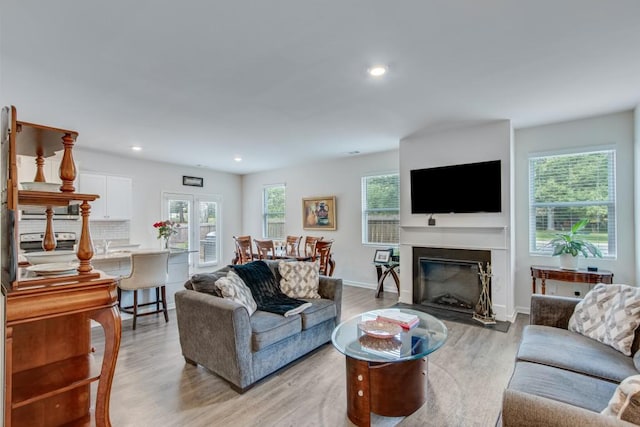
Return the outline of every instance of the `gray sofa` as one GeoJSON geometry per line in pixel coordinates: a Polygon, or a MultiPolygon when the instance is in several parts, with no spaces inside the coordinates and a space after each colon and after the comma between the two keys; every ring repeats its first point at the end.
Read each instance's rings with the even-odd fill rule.
{"type": "MultiPolygon", "coordinates": [[[[232,301],[216,296],[212,285],[216,278],[227,273],[229,266],[212,273],[207,284],[202,275],[194,276],[185,283],[185,290],[178,291],[175,295],[177,320],[182,354],[187,362],[204,366],[229,382],[236,391],[243,392],[256,382],[309,352],[330,341],[332,332],[341,317],[342,279],[320,276],[319,289],[320,299],[306,299],[313,304],[300,314],[287,317],[258,310],[250,317],[244,307],[232,301]]],[[[278,261],[266,261],[279,282],[278,261]]]]}
{"type": "MultiPolygon", "coordinates": [[[[531,301],[530,324],[525,327],[517,354],[514,371],[503,397],[501,420],[503,427],[566,426],[630,426],[634,425],[599,413],[607,406],[618,384],[627,377],[639,373],[634,363],[634,357],[626,356],[607,345],[567,330],[569,320],[579,299],[535,294],[531,301]]],[[[640,342],[637,330],[631,353],[636,354],[640,342]]]]}

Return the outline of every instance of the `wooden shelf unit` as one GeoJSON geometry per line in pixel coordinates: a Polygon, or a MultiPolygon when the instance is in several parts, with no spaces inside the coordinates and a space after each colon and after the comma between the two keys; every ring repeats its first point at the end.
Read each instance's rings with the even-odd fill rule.
{"type": "Polygon", "coordinates": [[[18,223],[13,223],[13,253],[9,254],[13,264],[2,284],[7,289],[6,308],[5,353],[5,427],[22,426],[46,427],[62,425],[69,426],[110,426],[109,409],[110,392],[121,336],[121,322],[117,304],[117,286],[114,278],[93,270],[91,263],[93,252],[89,227],[90,203],[98,199],[98,195],[76,193],[73,184],[77,173],[71,152],[78,132],[17,121],[15,107],[3,109],[2,113],[9,115],[8,135],[2,135],[3,141],[8,140],[8,177],[6,183],[6,213],[13,218],[21,206],[42,206],[47,215],[45,235],[45,250],[54,250],[52,207],[80,203],[82,229],[76,255],[80,261],[76,274],[53,276],[34,276],[19,268],[17,263],[18,223]],[[17,190],[16,154],[36,155],[38,168],[34,182],[44,182],[43,173],[44,159],[64,149],[60,170],[61,185],[59,192],[17,190]],[[91,342],[91,320],[101,324],[105,337],[101,360],[96,360],[91,342]],[[96,384],[95,399],[92,399],[92,384],[96,384]]]}

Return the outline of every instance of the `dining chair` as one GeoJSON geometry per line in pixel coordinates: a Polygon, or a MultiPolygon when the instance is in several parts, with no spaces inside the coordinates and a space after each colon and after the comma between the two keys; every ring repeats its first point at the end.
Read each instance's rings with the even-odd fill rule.
{"type": "Polygon", "coordinates": [[[332,263],[331,256],[331,249],[333,240],[326,241],[322,240],[316,242],[314,254],[312,258],[313,261],[319,260],[320,267],[319,271],[321,275],[330,276],[333,274],[333,270],[335,266],[335,263],[332,263]]]}
{"type": "Polygon", "coordinates": [[[258,254],[258,259],[262,260],[267,259],[275,259],[276,255],[275,246],[273,240],[260,240],[254,239],[258,254]]]}
{"type": "Polygon", "coordinates": [[[233,236],[236,248],[236,253],[232,263],[235,264],[244,264],[252,261],[257,258],[253,251],[251,235],[246,235],[244,236],[233,236]]]}
{"type": "Polygon", "coordinates": [[[308,257],[313,257],[315,253],[315,247],[317,242],[322,240],[324,238],[322,237],[305,236],[304,251],[304,255],[308,257]]]}
{"type": "Polygon", "coordinates": [[[165,286],[168,279],[168,265],[169,251],[140,252],[131,254],[131,273],[127,276],[121,277],[118,281],[118,305],[121,312],[133,314],[133,330],[135,330],[138,317],[147,315],[163,313],[166,322],[168,322],[168,317],[165,286]],[[155,289],[155,300],[143,303],[138,303],[138,290],[155,289]],[[129,306],[122,306],[122,291],[133,291],[133,304],[129,306]],[[138,310],[142,307],[155,305],[155,310],[149,310],[145,309],[141,312],[138,310]]]}
{"type": "Polygon", "coordinates": [[[299,256],[300,254],[299,249],[300,243],[302,239],[302,236],[287,236],[286,239],[285,245],[285,249],[286,255],[293,256],[299,256]]]}

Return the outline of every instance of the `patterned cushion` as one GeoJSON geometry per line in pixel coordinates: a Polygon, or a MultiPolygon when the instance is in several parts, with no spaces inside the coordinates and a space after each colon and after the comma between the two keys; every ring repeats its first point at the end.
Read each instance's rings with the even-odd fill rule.
{"type": "Polygon", "coordinates": [[[627,378],[620,383],[616,389],[613,396],[609,402],[608,406],[601,412],[604,415],[615,417],[619,420],[623,420],[635,424],[640,424],[640,375],[635,375],[627,378]]]}
{"type": "Polygon", "coordinates": [[[628,356],[631,356],[631,347],[633,342],[635,329],[640,325],[640,288],[619,284],[612,285],[598,284],[585,295],[584,299],[576,305],[574,312],[569,321],[568,329],[608,345],[628,356]]]}
{"type": "Polygon", "coordinates": [[[219,289],[223,297],[223,298],[231,300],[244,306],[247,310],[250,316],[256,311],[257,305],[252,295],[250,290],[239,276],[233,271],[229,271],[226,276],[217,280],[216,285],[219,289]]]}
{"type": "Polygon", "coordinates": [[[290,297],[295,298],[310,298],[312,299],[321,298],[318,292],[319,284],[319,262],[285,262],[283,261],[279,263],[279,271],[282,277],[280,283],[280,287],[283,292],[290,297]]]}

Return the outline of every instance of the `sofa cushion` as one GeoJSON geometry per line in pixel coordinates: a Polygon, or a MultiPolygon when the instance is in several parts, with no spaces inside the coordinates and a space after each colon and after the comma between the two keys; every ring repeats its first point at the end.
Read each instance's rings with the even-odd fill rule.
{"type": "Polygon", "coordinates": [[[601,412],[604,415],[611,416],[621,420],[627,421],[636,424],[640,424],[640,375],[634,375],[623,380],[616,389],[613,396],[609,402],[608,406],[601,412]]]}
{"type": "Polygon", "coordinates": [[[232,266],[233,270],[242,278],[246,285],[250,288],[259,310],[285,315],[285,317],[297,314],[307,308],[310,304],[305,301],[289,297],[282,292],[270,266],[263,261],[259,260],[245,264],[232,266]]]}
{"type": "Polygon", "coordinates": [[[232,271],[229,271],[226,276],[221,278],[216,281],[216,285],[222,294],[223,298],[228,299],[244,306],[247,310],[250,316],[256,311],[257,305],[252,296],[251,291],[245,284],[239,276],[232,271]]]}
{"type": "Polygon", "coordinates": [[[311,299],[321,298],[318,292],[319,284],[319,261],[313,262],[296,261],[292,262],[281,261],[279,265],[279,271],[281,275],[280,286],[283,293],[292,298],[300,298],[311,299]]]}
{"type": "Polygon", "coordinates": [[[190,280],[191,285],[192,289],[196,291],[213,295],[219,297],[223,297],[215,282],[221,278],[226,277],[227,273],[225,272],[217,271],[212,273],[202,273],[193,275],[190,280]]]}
{"type": "Polygon", "coordinates": [[[618,383],[627,377],[638,373],[634,366],[632,358],[628,357],[608,346],[597,341],[576,333],[563,329],[546,326],[534,325],[528,325],[524,328],[522,338],[517,355],[517,359],[551,366],[569,370],[593,376],[618,383]]]}
{"type": "Polygon", "coordinates": [[[276,314],[258,310],[251,316],[250,320],[252,331],[252,348],[254,352],[260,351],[270,345],[287,338],[295,334],[300,333],[302,329],[300,315],[286,317],[276,314]]]}
{"type": "Polygon", "coordinates": [[[602,411],[607,405],[616,388],[616,384],[611,382],[570,371],[540,364],[518,361],[515,366],[514,372],[509,384],[509,389],[515,390],[554,400],[596,412],[602,411]]]}
{"type": "Polygon", "coordinates": [[[576,305],[574,312],[569,321],[568,329],[599,341],[616,349],[627,356],[631,356],[631,348],[634,338],[634,333],[640,322],[640,288],[633,286],[618,284],[611,285],[599,284],[585,295],[584,299],[576,305]]]}
{"type": "Polygon", "coordinates": [[[336,317],[336,307],[334,301],[327,299],[307,299],[312,305],[301,313],[302,323],[302,329],[305,330],[309,329],[325,321],[336,317]]]}

